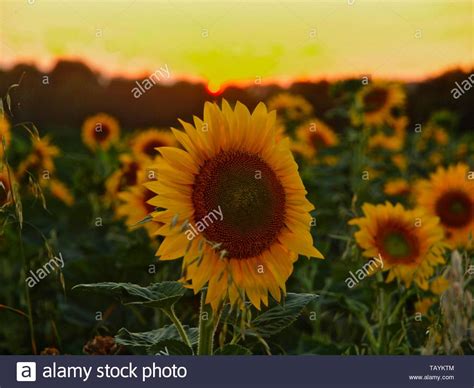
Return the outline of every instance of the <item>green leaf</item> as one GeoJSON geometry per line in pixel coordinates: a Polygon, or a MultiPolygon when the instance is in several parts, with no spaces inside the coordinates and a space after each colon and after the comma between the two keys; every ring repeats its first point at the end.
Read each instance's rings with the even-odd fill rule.
{"type": "MultiPolygon", "coordinates": [[[[120,329],[115,338],[116,343],[128,347],[147,350],[153,346],[168,340],[180,340],[180,336],[175,326],[173,324],[162,328],[151,331],[145,332],[133,333],[124,328],[120,329]]],[[[192,345],[197,344],[198,338],[198,329],[185,326],[184,327],[192,345]]]]}
{"type": "Polygon", "coordinates": [[[214,355],[251,355],[252,353],[249,349],[239,345],[235,344],[227,344],[222,348],[217,349],[214,353],[214,355]]]}
{"type": "Polygon", "coordinates": [[[147,349],[147,353],[151,355],[193,355],[193,350],[187,345],[183,342],[179,340],[173,339],[166,339],[168,340],[161,341],[147,349]]]}
{"type": "Polygon", "coordinates": [[[263,337],[268,337],[276,334],[293,323],[298,317],[306,306],[312,301],[316,299],[319,295],[311,294],[302,294],[288,293],[285,302],[269,309],[253,319],[250,325],[252,329],[248,332],[251,334],[259,335],[263,337]]]}
{"type": "Polygon", "coordinates": [[[77,285],[72,289],[80,289],[101,292],[113,295],[119,298],[124,305],[142,305],[148,307],[167,309],[173,305],[182,297],[186,290],[179,282],[166,282],[151,284],[147,287],[143,287],[135,284],[127,283],[117,283],[109,282],[90,284],[81,284],[77,285]]]}

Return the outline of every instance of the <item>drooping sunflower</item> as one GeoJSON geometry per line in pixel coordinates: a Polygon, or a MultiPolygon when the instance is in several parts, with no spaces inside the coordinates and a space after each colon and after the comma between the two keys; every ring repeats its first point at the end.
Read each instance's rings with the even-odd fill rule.
{"type": "Polygon", "coordinates": [[[399,85],[382,82],[375,82],[367,85],[363,87],[356,93],[354,106],[351,110],[351,119],[354,125],[362,125],[375,126],[383,124],[393,118],[392,112],[394,108],[403,105],[405,101],[405,95],[402,89],[399,85]]]}
{"type": "Polygon", "coordinates": [[[157,195],[142,185],[136,185],[118,194],[118,198],[120,202],[116,209],[116,214],[118,218],[125,218],[125,222],[129,229],[132,230],[143,225],[150,237],[154,236],[159,226],[156,222],[146,222],[140,225],[139,223],[147,218],[151,213],[155,211],[155,207],[147,202],[157,195]]]}
{"type": "Polygon", "coordinates": [[[363,250],[363,256],[371,258],[381,256],[383,261],[383,270],[390,270],[386,280],[390,282],[396,278],[400,279],[408,288],[414,281],[421,289],[428,290],[428,280],[434,273],[434,266],[444,263],[443,253],[445,248],[443,241],[443,231],[437,218],[427,214],[422,209],[407,210],[400,204],[393,205],[388,202],[384,204],[374,205],[365,203],[362,208],[365,217],[351,219],[349,225],[357,225],[360,229],[354,235],[358,244],[363,250]]]}
{"type": "Polygon", "coordinates": [[[9,145],[11,140],[10,125],[7,119],[2,115],[0,117],[0,158],[2,157],[4,150],[4,143],[6,149],[9,145]]]}
{"type": "Polygon", "coordinates": [[[301,96],[285,92],[282,92],[270,98],[268,102],[268,108],[271,110],[276,110],[278,113],[278,115],[286,119],[293,121],[305,120],[311,116],[313,112],[313,107],[306,99],[301,96]]]}
{"type": "Polygon", "coordinates": [[[429,179],[420,181],[416,186],[416,199],[419,206],[425,208],[428,213],[439,217],[441,224],[444,228],[447,239],[454,247],[473,247],[474,225],[474,172],[470,171],[466,164],[460,163],[446,168],[440,167],[430,175],[429,179]]]}
{"type": "Polygon", "coordinates": [[[82,138],[85,145],[93,151],[100,149],[105,150],[109,149],[111,145],[117,142],[120,136],[120,127],[118,121],[114,118],[104,113],[99,113],[86,119],[83,124],[82,129],[82,138]]]}
{"type": "Polygon", "coordinates": [[[152,160],[156,157],[157,153],[156,148],[164,146],[170,146],[172,147],[177,145],[176,139],[171,132],[164,130],[160,130],[152,128],[144,131],[141,131],[136,135],[132,138],[131,142],[132,146],[132,151],[135,156],[141,159],[148,160],[152,160]]]}
{"type": "Polygon", "coordinates": [[[411,189],[410,185],[406,180],[401,178],[396,178],[398,179],[393,179],[386,182],[384,186],[384,193],[391,196],[404,196],[410,193],[411,189]]]}
{"type": "Polygon", "coordinates": [[[159,149],[162,157],[157,166],[158,180],[145,185],[158,195],[148,202],[161,210],[153,213],[155,220],[164,224],[157,233],[165,237],[156,255],[162,260],[171,260],[183,257],[183,278],[196,293],[207,284],[206,302],[216,309],[227,296],[231,303],[241,306],[243,299],[247,299],[259,309],[262,303],[268,305],[268,292],[278,301],[299,254],[310,257],[323,258],[321,254],[313,245],[313,240],[309,230],[312,218],[309,213],[314,207],[306,198],[306,191],[297,170],[297,166],[290,151],[288,138],[275,141],[275,111],[269,113],[261,102],[251,114],[239,101],[233,110],[227,102],[223,100],[221,110],[216,104],[206,103],[204,107],[204,122],[195,116],[194,125],[181,121],[185,131],[172,130],[184,150],[167,146],[159,149]],[[207,132],[201,131],[206,122],[207,132]]]}
{"type": "Polygon", "coordinates": [[[27,171],[40,175],[44,173],[52,174],[55,170],[54,158],[60,155],[60,149],[51,143],[51,139],[47,136],[44,137],[33,139],[32,150],[25,160],[21,162],[18,168],[17,174],[19,178],[23,178],[27,171]]]}
{"type": "Polygon", "coordinates": [[[310,159],[314,158],[321,149],[331,147],[337,145],[339,141],[337,134],[327,125],[321,121],[315,118],[314,118],[301,125],[296,129],[296,134],[297,140],[296,145],[296,149],[303,154],[306,158],[310,159]]]}
{"type": "Polygon", "coordinates": [[[0,208],[4,207],[10,204],[12,200],[12,194],[11,190],[10,179],[6,166],[1,166],[0,164],[0,208]]]}

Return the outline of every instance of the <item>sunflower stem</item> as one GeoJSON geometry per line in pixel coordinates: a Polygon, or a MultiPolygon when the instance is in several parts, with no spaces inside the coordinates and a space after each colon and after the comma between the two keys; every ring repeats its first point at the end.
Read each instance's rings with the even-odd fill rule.
{"type": "Polygon", "coordinates": [[[171,320],[175,326],[180,336],[184,343],[186,343],[192,350],[192,345],[186,332],[181,322],[177,316],[174,309],[174,306],[170,306],[172,307],[168,309],[163,309],[166,314],[171,320]]]}
{"type": "Polygon", "coordinates": [[[214,334],[219,319],[218,318],[219,315],[214,316],[213,311],[211,306],[205,302],[206,298],[206,293],[204,290],[201,294],[200,312],[199,319],[199,331],[198,352],[197,350],[198,355],[212,355],[213,351],[214,334]]]}
{"type": "Polygon", "coordinates": [[[28,265],[25,254],[23,245],[22,228],[23,217],[18,209],[18,205],[14,187],[12,173],[9,166],[6,151],[5,149],[4,159],[5,160],[1,161],[5,163],[7,171],[7,176],[9,183],[13,205],[15,207],[17,214],[16,213],[17,221],[17,230],[19,242],[20,254],[22,261],[23,273],[20,279],[20,282],[24,281],[25,293],[28,314],[27,315],[30,334],[30,340],[33,354],[36,355],[37,353],[37,349],[34,328],[33,316],[33,312],[31,300],[30,289],[26,281],[27,271],[29,270],[28,265]]]}
{"type": "Polygon", "coordinates": [[[378,343],[378,347],[377,354],[383,354],[385,350],[385,345],[386,340],[385,339],[385,327],[386,317],[388,313],[387,308],[386,298],[385,291],[383,287],[384,282],[383,281],[383,277],[380,271],[377,275],[377,279],[380,283],[379,288],[379,307],[380,305],[379,314],[379,330],[378,343]]]}

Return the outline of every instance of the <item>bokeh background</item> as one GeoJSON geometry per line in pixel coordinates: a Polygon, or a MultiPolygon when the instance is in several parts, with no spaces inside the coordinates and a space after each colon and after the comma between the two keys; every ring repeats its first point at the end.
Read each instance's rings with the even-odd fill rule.
{"type": "MultiPolygon", "coordinates": [[[[317,204],[318,226],[314,232],[318,247],[328,260],[316,263],[299,260],[287,288],[295,292],[322,292],[319,302],[308,308],[294,326],[280,333],[269,343],[274,354],[372,354],[361,315],[371,321],[371,312],[376,310],[375,279],[348,295],[344,280],[349,269],[357,269],[362,262],[347,224],[362,201],[381,202],[388,199],[406,204],[410,201],[402,196],[388,197],[383,185],[393,178],[425,178],[438,167],[460,162],[473,162],[474,94],[471,89],[455,100],[451,91],[474,72],[473,2],[469,1],[267,1],[109,1],[7,0],[0,3],[0,94],[4,103],[4,113],[13,134],[12,165],[20,165],[31,151],[31,140],[26,130],[36,128],[41,137],[48,136],[61,152],[55,159],[56,174],[75,198],[71,207],[46,192],[46,210],[41,196],[26,193],[23,205],[23,244],[7,221],[0,239],[0,354],[18,354],[58,352],[64,354],[129,352],[107,341],[123,326],[137,332],[164,325],[168,318],[156,312],[122,306],[106,297],[85,295],[70,290],[75,284],[105,281],[146,283],[179,278],[179,263],[155,263],[156,244],[143,229],[131,231],[104,198],[107,179],[121,167],[120,154],[127,152],[127,139],[146,128],[179,127],[178,118],[191,122],[193,114],[201,117],[205,101],[240,101],[252,110],[261,101],[267,102],[284,91],[307,100],[313,116],[322,119],[342,141],[322,156],[338,162],[310,164],[300,156],[297,160],[311,200],[317,204]],[[392,151],[384,150],[364,166],[372,172],[379,169],[383,176],[361,189],[352,169],[358,136],[349,112],[365,78],[370,82],[389,81],[401,86],[406,97],[402,114],[407,118],[405,147],[394,154],[403,155],[408,167],[395,166],[392,151]],[[122,145],[103,154],[93,154],[81,142],[81,128],[86,117],[103,112],[116,119],[121,129],[122,145]],[[27,258],[28,268],[39,268],[49,255],[61,252],[67,265],[32,289],[29,302],[24,292],[22,255],[27,258]],[[416,153],[415,126],[440,126],[449,138],[449,145],[430,142],[425,154],[416,153]],[[137,99],[132,96],[133,87],[165,64],[172,74],[137,99]],[[35,345],[32,349],[29,323],[25,316],[29,304],[34,318],[35,345]],[[442,154],[442,158],[428,163],[430,153],[442,154]]],[[[412,290],[406,304],[408,326],[391,327],[396,343],[388,343],[378,352],[396,354],[436,353],[439,345],[427,344],[426,330],[442,321],[439,306],[418,325],[409,316],[416,311],[415,304],[428,296],[419,290],[412,290]]],[[[178,312],[185,322],[194,322],[198,309],[198,297],[187,294],[178,312]]],[[[472,346],[464,342],[451,352],[472,352],[472,346]]],[[[290,136],[301,122],[285,122],[290,136]]],[[[398,298],[400,290],[387,286],[387,292],[398,298]]],[[[463,252],[465,261],[472,264],[472,257],[463,252]]],[[[254,352],[265,353],[256,343],[254,352]]]]}

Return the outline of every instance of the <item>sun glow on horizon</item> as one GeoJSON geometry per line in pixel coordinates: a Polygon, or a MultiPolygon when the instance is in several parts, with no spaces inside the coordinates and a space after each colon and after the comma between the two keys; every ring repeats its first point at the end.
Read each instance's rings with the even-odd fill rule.
{"type": "Polygon", "coordinates": [[[171,69],[171,80],[205,81],[211,94],[217,94],[230,84],[275,83],[286,83],[296,80],[334,79],[366,75],[378,78],[417,80],[455,68],[471,69],[474,63],[473,48],[472,4],[469,0],[452,3],[418,1],[378,2],[358,0],[351,6],[346,0],[330,2],[261,2],[257,3],[228,1],[218,3],[204,1],[192,4],[188,2],[107,1],[98,3],[46,1],[29,3],[16,0],[1,2],[0,7],[0,67],[10,67],[19,62],[33,62],[44,69],[53,66],[59,57],[80,60],[106,75],[122,75],[140,78],[165,64],[171,69]]]}

